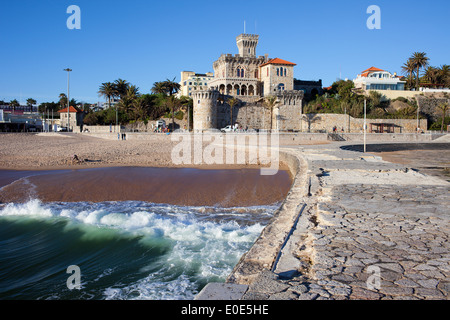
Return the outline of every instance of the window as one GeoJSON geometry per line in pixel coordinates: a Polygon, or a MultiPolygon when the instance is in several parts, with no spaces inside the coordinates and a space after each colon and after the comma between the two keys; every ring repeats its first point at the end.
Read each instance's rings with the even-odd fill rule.
{"type": "Polygon", "coordinates": [[[285,67],[284,72],[284,76],[287,76],[287,71],[285,67]]]}
{"type": "Polygon", "coordinates": [[[244,69],[241,69],[241,77],[244,78],[244,69]]]}
{"type": "Polygon", "coordinates": [[[238,67],[237,72],[237,77],[240,77],[240,70],[238,67]]]}
{"type": "Polygon", "coordinates": [[[277,76],[279,76],[279,71],[280,71],[278,67],[276,70],[277,76]]]}

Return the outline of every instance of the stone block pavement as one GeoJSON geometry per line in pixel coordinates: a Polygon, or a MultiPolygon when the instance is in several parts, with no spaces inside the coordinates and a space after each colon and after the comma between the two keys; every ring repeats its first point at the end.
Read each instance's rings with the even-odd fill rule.
{"type": "Polygon", "coordinates": [[[406,167],[383,161],[377,157],[357,152],[341,150],[335,145],[293,148],[289,151],[307,159],[310,182],[310,196],[304,199],[306,207],[293,231],[282,250],[280,257],[272,269],[263,271],[249,286],[242,299],[310,300],[341,299],[366,299],[370,300],[389,299],[428,299],[449,300],[450,283],[450,183],[442,179],[426,175],[406,167]]]}

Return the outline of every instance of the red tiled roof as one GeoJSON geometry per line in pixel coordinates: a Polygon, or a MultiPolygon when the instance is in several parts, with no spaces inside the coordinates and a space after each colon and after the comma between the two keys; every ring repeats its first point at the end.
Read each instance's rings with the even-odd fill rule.
{"type": "Polygon", "coordinates": [[[274,58],[263,64],[260,67],[270,64],[287,65],[295,66],[297,64],[278,58],[274,58]]]}
{"type": "Polygon", "coordinates": [[[372,67],[361,72],[362,74],[367,72],[382,71],[386,71],[381,69],[380,69],[372,66],[372,67]]]}
{"type": "MultiPolygon", "coordinates": [[[[72,113],[72,112],[77,113],[82,112],[81,110],[75,107],[71,106],[70,105],[69,112],[72,113]]],[[[66,112],[67,114],[67,106],[66,108],[59,110],[58,113],[61,113],[66,112]]]]}

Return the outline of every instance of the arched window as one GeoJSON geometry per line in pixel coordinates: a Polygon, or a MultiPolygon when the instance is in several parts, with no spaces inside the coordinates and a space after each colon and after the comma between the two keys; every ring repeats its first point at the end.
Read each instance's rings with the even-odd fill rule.
{"type": "Polygon", "coordinates": [[[280,71],[278,67],[277,69],[277,76],[279,76],[279,71],[280,71]]]}
{"type": "Polygon", "coordinates": [[[244,69],[241,69],[241,77],[244,78],[244,69]]]}
{"type": "Polygon", "coordinates": [[[285,67],[284,69],[284,76],[288,75],[287,74],[287,71],[285,67]]]}
{"type": "Polygon", "coordinates": [[[238,67],[237,72],[237,77],[240,77],[240,70],[238,67]]]}
{"type": "Polygon", "coordinates": [[[285,85],[282,83],[281,82],[278,86],[278,90],[282,91],[285,90],[285,85]]]}

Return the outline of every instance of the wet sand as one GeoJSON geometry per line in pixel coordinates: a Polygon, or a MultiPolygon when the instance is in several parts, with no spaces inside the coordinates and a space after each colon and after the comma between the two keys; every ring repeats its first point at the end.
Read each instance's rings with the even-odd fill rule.
{"type": "Polygon", "coordinates": [[[275,176],[261,176],[259,169],[213,169],[205,170],[193,168],[118,167],[108,167],[72,170],[38,171],[0,171],[0,202],[23,202],[35,197],[43,201],[71,202],[86,201],[92,202],[133,200],[191,206],[213,206],[230,207],[239,206],[270,205],[282,201],[286,196],[291,186],[292,181],[288,171],[280,170],[275,176]]]}

